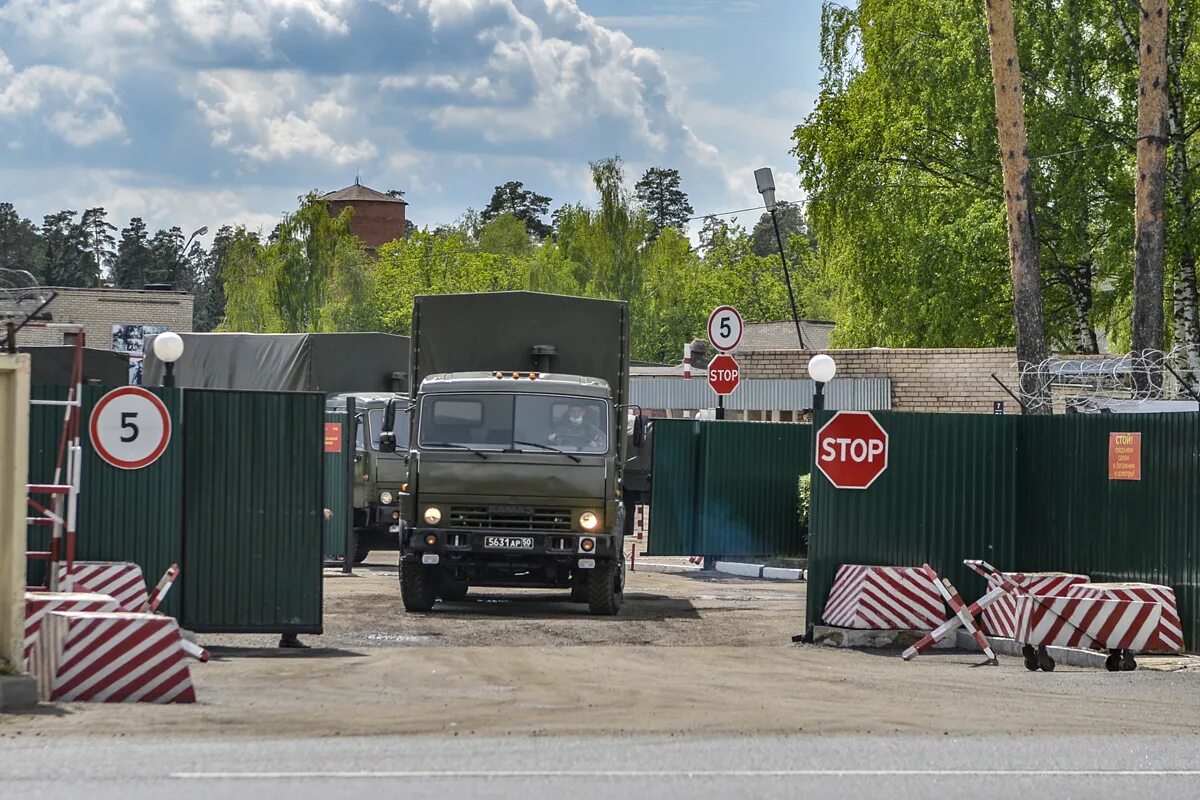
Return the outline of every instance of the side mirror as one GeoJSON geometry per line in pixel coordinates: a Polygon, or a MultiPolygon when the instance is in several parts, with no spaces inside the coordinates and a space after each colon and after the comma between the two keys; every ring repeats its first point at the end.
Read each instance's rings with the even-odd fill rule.
{"type": "Polygon", "coordinates": [[[385,409],[383,419],[382,428],[379,439],[380,443],[380,450],[384,452],[396,452],[396,438],[394,432],[396,417],[396,400],[393,398],[388,400],[385,409]]]}
{"type": "Polygon", "coordinates": [[[645,444],[646,438],[646,417],[643,415],[638,415],[634,421],[634,426],[632,436],[632,442],[634,446],[640,448],[645,444]]]}

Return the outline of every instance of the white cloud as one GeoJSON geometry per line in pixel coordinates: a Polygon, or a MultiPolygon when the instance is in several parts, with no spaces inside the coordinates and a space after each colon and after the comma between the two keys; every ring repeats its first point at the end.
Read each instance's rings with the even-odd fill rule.
{"type": "Polygon", "coordinates": [[[598,17],[597,21],[607,27],[623,29],[665,29],[674,30],[682,28],[708,27],[717,23],[713,18],[701,15],[687,14],[647,14],[643,15],[611,16],[598,17]]]}
{"type": "Polygon", "coordinates": [[[108,83],[101,78],[72,69],[46,65],[35,65],[19,71],[14,67],[4,52],[0,50],[0,123],[16,124],[30,117],[39,118],[49,130],[76,147],[83,147],[120,136],[125,130],[123,121],[113,108],[117,105],[116,96],[108,83]]]}
{"type": "Polygon", "coordinates": [[[198,81],[201,99],[196,103],[212,130],[212,144],[256,162],[271,162],[304,157],[314,158],[336,165],[349,165],[373,158],[378,152],[374,144],[366,138],[342,137],[354,113],[341,88],[333,87],[322,93],[316,93],[306,75],[296,72],[261,72],[246,70],[225,70],[200,74],[198,81]]]}

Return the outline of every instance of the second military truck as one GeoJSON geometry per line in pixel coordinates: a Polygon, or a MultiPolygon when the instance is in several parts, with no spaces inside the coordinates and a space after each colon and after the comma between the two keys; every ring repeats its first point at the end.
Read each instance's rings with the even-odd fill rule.
{"type": "Polygon", "coordinates": [[[623,602],[625,509],[622,499],[622,476],[627,439],[640,440],[643,422],[639,416],[629,437],[626,428],[629,373],[627,303],[521,292],[416,297],[410,350],[414,395],[401,548],[401,595],[407,611],[428,611],[439,599],[460,600],[472,586],[569,588],[573,600],[587,603],[592,614],[616,615],[623,602]]]}

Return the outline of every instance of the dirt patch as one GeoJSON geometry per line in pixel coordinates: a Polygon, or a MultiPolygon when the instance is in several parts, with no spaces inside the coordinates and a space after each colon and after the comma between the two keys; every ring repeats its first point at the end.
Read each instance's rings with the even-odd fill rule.
{"type": "Polygon", "coordinates": [[[616,619],[592,617],[562,594],[489,590],[426,614],[403,614],[394,566],[384,561],[347,578],[332,572],[326,582],[326,635],[306,638],[314,650],[278,651],[273,637],[202,637],[215,659],[192,670],[201,702],[191,707],[75,705],[48,706],[35,716],[0,717],[0,736],[36,735],[233,736],[323,736],[365,734],[577,734],[674,733],[681,734],[922,731],[953,734],[1078,732],[1147,733],[1200,732],[1200,675],[1196,671],[1113,673],[1062,667],[1050,674],[1025,672],[1019,659],[1003,658],[999,667],[978,667],[979,653],[937,653],[904,663],[896,651],[857,652],[791,644],[791,636],[803,630],[804,585],[646,573],[631,575],[624,612],[616,619]]]}

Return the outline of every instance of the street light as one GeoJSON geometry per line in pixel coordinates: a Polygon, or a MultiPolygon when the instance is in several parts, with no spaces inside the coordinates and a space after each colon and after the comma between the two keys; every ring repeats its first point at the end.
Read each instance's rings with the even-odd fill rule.
{"type": "Polygon", "coordinates": [[[155,355],[164,365],[163,387],[175,387],[174,364],[182,355],[184,351],[184,343],[182,339],[176,332],[167,331],[157,335],[154,339],[152,347],[155,355]]]}
{"type": "Polygon", "coordinates": [[[208,230],[207,226],[202,226],[191,234],[185,244],[183,251],[185,256],[192,242],[197,236],[201,236],[207,234],[208,230]]]}
{"type": "Polygon", "coordinates": [[[808,373],[815,383],[815,389],[813,401],[813,411],[824,410],[824,385],[833,379],[836,373],[836,363],[828,354],[818,354],[810,359],[808,366],[808,373]]]}
{"type": "Polygon", "coordinates": [[[802,334],[781,235],[777,220],[776,209],[775,187],[771,168],[763,167],[754,171],[758,191],[762,195],[765,207],[771,216],[780,257],[784,272],[793,318],[800,348],[806,350],[802,334]]]}

